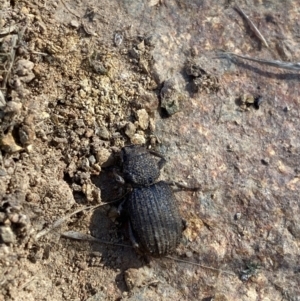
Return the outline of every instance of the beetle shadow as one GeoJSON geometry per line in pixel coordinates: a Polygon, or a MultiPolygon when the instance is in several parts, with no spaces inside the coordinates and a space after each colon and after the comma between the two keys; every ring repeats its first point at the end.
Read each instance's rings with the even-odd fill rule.
{"type": "Polygon", "coordinates": [[[104,242],[108,242],[110,244],[100,243],[91,243],[91,250],[97,254],[100,254],[102,264],[106,267],[120,270],[121,274],[126,270],[130,268],[137,268],[142,267],[146,263],[143,257],[139,256],[134,249],[131,244],[126,227],[126,219],[122,216],[119,218],[113,217],[117,211],[118,205],[125,199],[124,195],[127,189],[117,182],[114,173],[114,169],[119,172],[118,168],[110,167],[102,168],[100,175],[92,177],[92,182],[101,189],[101,198],[104,203],[107,203],[107,205],[100,207],[93,212],[89,226],[90,234],[94,237],[104,242]],[[117,221],[113,221],[114,218],[117,221]]]}

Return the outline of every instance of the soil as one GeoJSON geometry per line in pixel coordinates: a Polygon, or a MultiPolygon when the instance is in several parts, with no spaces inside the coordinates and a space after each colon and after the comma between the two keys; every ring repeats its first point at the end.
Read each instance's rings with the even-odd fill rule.
{"type": "Polygon", "coordinates": [[[263,44],[230,0],[184,1],[175,0],[103,1],[53,0],[11,1],[3,0],[0,7],[0,300],[221,300],[265,300],[300,300],[299,254],[300,234],[299,215],[300,163],[299,92],[299,72],[282,69],[240,59],[218,52],[223,50],[256,58],[289,62],[300,62],[298,1],[240,1],[239,5],[256,25],[268,42],[269,48],[263,44]],[[116,217],[117,207],[126,192],[114,176],[121,171],[119,154],[122,147],[131,144],[142,144],[163,154],[167,161],[160,179],[179,182],[184,186],[201,188],[194,192],[182,189],[176,192],[177,203],[187,226],[176,252],[165,258],[151,258],[132,249],[125,222],[116,217]]]}

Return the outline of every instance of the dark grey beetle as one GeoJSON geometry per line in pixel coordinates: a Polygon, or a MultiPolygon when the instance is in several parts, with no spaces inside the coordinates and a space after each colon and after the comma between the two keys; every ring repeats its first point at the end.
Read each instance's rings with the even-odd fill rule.
{"type": "Polygon", "coordinates": [[[129,218],[131,239],[135,247],[137,247],[142,251],[157,257],[163,256],[174,251],[178,245],[182,236],[183,226],[183,222],[176,204],[176,200],[172,190],[165,181],[155,182],[158,178],[160,174],[160,170],[165,163],[163,157],[156,153],[150,153],[145,147],[138,145],[131,145],[123,148],[121,153],[123,164],[123,174],[125,181],[132,186],[132,190],[124,203],[124,209],[129,218]],[[159,162],[153,157],[153,154],[161,158],[159,162]]]}

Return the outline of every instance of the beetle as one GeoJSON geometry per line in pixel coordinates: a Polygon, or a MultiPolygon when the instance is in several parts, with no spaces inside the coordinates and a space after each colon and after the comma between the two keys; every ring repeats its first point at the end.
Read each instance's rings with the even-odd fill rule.
{"type": "Polygon", "coordinates": [[[117,180],[122,183],[127,183],[133,188],[120,207],[124,210],[129,220],[129,233],[131,241],[136,248],[155,257],[160,257],[168,254],[174,251],[179,244],[184,227],[184,223],[180,215],[174,194],[168,183],[163,181],[156,182],[160,174],[160,170],[167,161],[160,154],[147,150],[144,146],[138,145],[125,146],[121,151],[121,155],[123,166],[123,172],[124,180],[117,180]],[[160,161],[155,160],[153,155],[160,157],[160,161]]]}

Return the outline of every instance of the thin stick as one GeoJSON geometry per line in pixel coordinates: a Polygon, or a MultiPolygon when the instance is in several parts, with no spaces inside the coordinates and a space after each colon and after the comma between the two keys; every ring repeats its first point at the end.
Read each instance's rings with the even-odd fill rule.
{"type": "Polygon", "coordinates": [[[61,2],[66,9],[73,15],[78,18],[80,18],[80,16],[79,16],[72,11],[70,11],[72,10],[68,8],[68,7],[63,0],[61,0],[61,2]]]}
{"type": "Polygon", "coordinates": [[[265,39],[258,29],[250,19],[239,6],[236,5],[235,8],[244,18],[247,22],[249,26],[251,29],[263,44],[268,48],[269,48],[267,41],[265,39]]]}
{"type": "Polygon", "coordinates": [[[99,207],[100,207],[114,203],[115,203],[121,200],[127,193],[126,194],[122,196],[122,198],[117,199],[113,201],[107,203],[95,205],[96,206],[88,206],[81,208],[80,208],[69,214],[65,216],[60,218],[54,222],[51,226],[47,228],[42,230],[38,233],[37,234],[35,238],[37,240],[41,237],[45,235],[54,229],[58,227],[67,220],[74,215],[82,211],[87,210],[89,211],[97,209],[99,207]]]}
{"type": "Polygon", "coordinates": [[[266,65],[275,67],[289,70],[293,70],[300,71],[300,63],[294,63],[286,62],[275,60],[269,60],[259,59],[253,58],[248,56],[240,55],[234,53],[222,51],[222,52],[219,53],[225,55],[229,56],[233,56],[239,58],[240,58],[251,61],[266,65]]]}
{"type": "Polygon", "coordinates": [[[100,205],[92,206],[88,206],[78,209],[71,213],[67,215],[62,217],[57,220],[50,226],[49,227],[42,230],[36,235],[36,240],[37,240],[59,226],[74,215],[82,211],[87,210],[91,210],[96,209],[96,208],[107,204],[102,204],[100,205]]]}
{"type": "Polygon", "coordinates": [[[12,68],[14,64],[16,51],[16,47],[18,39],[18,36],[16,35],[12,35],[11,42],[11,50],[9,56],[9,63],[8,67],[6,71],[6,74],[2,83],[2,87],[0,87],[4,90],[6,87],[7,82],[11,74],[12,68]]]}
{"type": "Polygon", "coordinates": [[[230,272],[226,271],[211,267],[197,263],[192,262],[180,259],[174,258],[176,257],[166,256],[165,258],[171,259],[176,261],[185,263],[198,266],[203,268],[211,270],[216,271],[227,274],[232,276],[236,276],[235,274],[230,272]]]}
{"type": "Polygon", "coordinates": [[[49,54],[41,52],[34,51],[30,50],[27,48],[26,48],[28,52],[31,52],[29,53],[43,56],[49,56],[49,54]]]}
{"type": "Polygon", "coordinates": [[[6,90],[6,86],[11,74],[12,70],[15,60],[17,44],[21,44],[20,43],[24,35],[25,31],[27,27],[27,23],[18,33],[11,36],[11,50],[9,54],[8,53],[9,61],[8,59],[9,64],[7,70],[5,70],[6,72],[6,74],[2,83],[1,90],[6,90]]]}
{"type": "Polygon", "coordinates": [[[183,190],[196,191],[202,190],[201,189],[201,187],[190,187],[185,184],[180,183],[175,181],[167,181],[165,182],[169,185],[176,186],[179,188],[179,191],[183,190]]]}
{"type": "Polygon", "coordinates": [[[109,245],[125,247],[132,248],[134,247],[131,247],[133,246],[116,243],[105,241],[98,239],[90,235],[75,231],[66,231],[68,232],[63,232],[61,235],[62,237],[77,240],[84,240],[90,242],[94,242],[96,243],[109,245]]]}
{"type": "MultiPolygon", "coordinates": [[[[76,240],[83,240],[91,242],[95,242],[97,243],[123,247],[134,248],[132,247],[133,246],[116,243],[111,242],[103,241],[92,236],[87,234],[82,233],[75,231],[68,231],[63,233],[62,234],[62,238],[63,237],[76,240]]],[[[191,262],[173,257],[171,256],[166,256],[165,258],[171,259],[176,261],[198,266],[207,269],[227,274],[232,276],[236,276],[235,274],[230,272],[211,267],[197,263],[191,262]]]]}

